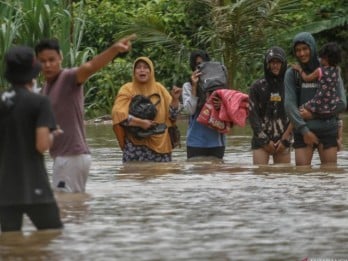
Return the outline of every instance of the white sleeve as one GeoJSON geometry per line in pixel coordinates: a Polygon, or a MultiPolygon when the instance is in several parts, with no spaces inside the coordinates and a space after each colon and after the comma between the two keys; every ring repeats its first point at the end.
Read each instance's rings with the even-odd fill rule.
{"type": "Polygon", "coordinates": [[[183,85],[183,95],[182,93],[183,101],[183,106],[186,111],[191,115],[192,115],[195,113],[197,105],[198,99],[198,97],[194,96],[192,96],[192,86],[190,82],[185,82],[183,85]]]}

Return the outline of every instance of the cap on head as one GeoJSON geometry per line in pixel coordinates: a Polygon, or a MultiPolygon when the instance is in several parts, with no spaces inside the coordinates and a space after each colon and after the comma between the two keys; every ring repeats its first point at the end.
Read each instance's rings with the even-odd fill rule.
{"type": "Polygon", "coordinates": [[[24,84],[32,81],[32,79],[36,78],[41,70],[41,66],[39,62],[35,58],[33,49],[29,47],[25,46],[17,46],[11,48],[6,52],[5,57],[5,65],[6,67],[4,76],[10,83],[15,84],[24,84]]]}

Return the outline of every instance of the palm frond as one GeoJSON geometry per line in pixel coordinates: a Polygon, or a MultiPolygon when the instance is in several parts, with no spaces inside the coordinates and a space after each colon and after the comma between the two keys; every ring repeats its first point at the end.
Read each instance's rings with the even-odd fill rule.
{"type": "Polygon", "coordinates": [[[348,24],[348,16],[346,15],[341,17],[335,18],[328,20],[319,21],[306,24],[306,25],[299,27],[301,28],[296,27],[295,30],[298,31],[306,31],[310,32],[314,34],[325,30],[329,30],[334,28],[348,24]]]}
{"type": "Polygon", "coordinates": [[[155,15],[148,15],[146,16],[138,17],[133,20],[131,24],[126,24],[120,28],[124,28],[120,33],[120,35],[125,35],[133,33],[137,34],[140,41],[147,44],[152,44],[157,43],[155,44],[163,45],[169,48],[181,46],[176,40],[175,36],[166,30],[166,26],[164,25],[159,17],[155,15]]]}

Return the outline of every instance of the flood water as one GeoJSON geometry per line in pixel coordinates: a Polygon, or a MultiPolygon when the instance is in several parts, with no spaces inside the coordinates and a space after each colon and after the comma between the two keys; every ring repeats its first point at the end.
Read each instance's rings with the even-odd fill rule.
{"type": "MultiPolygon", "coordinates": [[[[91,150],[93,161],[86,194],[56,194],[65,228],[61,231],[51,231],[37,232],[28,219],[24,220],[23,232],[0,234],[0,260],[185,260],[276,260],[348,260],[348,128],[345,128],[344,150],[338,154],[338,167],[320,167],[317,154],[315,154],[312,167],[295,167],[293,163],[287,165],[253,166],[250,148],[251,131],[249,127],[241,128],[234,128],[228,138],[228,145],[223,163],[209,158],[186,162],[185,136],[182,132],[182,147],[174,150],[172,163],[143,163],[121,164],[121,153],[111,129],[111,124],[87,125],[88,140],[91,150]]],[[[52,162],[47,156],[47,166],[50,174],[52,162]]],[[[186,121],[182,120],[179,125],[183,130],[186,126],[186,121]]],[[[348,118],[344,115],[344,124],[348,127],[348,118]]]]}

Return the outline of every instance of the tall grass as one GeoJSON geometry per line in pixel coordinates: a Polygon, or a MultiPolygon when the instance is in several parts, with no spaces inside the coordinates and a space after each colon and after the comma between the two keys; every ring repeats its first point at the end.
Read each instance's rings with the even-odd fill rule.
{"type": "MultiPolygon", "coordinates": [[[[3,61],[4,54],[11,46],[20,44],[34,47],[37,42],[42,39],[55,37],[59,40],[64,57],[64,66],[74,66],[87,60],[93,53],[93,48],[87,48],[81,51],[80,49],[85,21],[82,10],[83,6],[83,1],[76,3],[72,6],[65,3],[67,1],[55,0],[12,0],[10,4],[8,1],[0,1],[0,59],[3,61]]],[[[7,83],[3,77],[4,67],[4,63],[0,63],[0,90],[5,87],[7,83]]]]}

